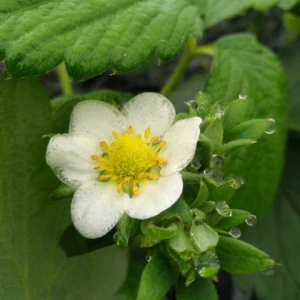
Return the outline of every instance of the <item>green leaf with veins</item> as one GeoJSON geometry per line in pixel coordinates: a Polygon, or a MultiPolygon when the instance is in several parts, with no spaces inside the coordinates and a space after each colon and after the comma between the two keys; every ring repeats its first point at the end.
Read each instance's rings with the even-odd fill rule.
{"type": "Polygon", "coordinates": [[[9,0],[2,4],[2,22],[0,16],[0,60],[5,59],[8,72],[17,77],[44,73],[54,68],[64,60],[70,75],[73,79],[85,79],[93,77],[113,68],[116,72],[124,72],[135,68],[144,63],[155,52],[160,60],[168,60],[174,57],[184,46],[189,35],[198,38],[202,35],[203,27],[198,8],[202,1],[184,0],[171,0],[167,1],[153,0],[110,0],[89,0],[35,1],[37,5],[33,5],[32,1],[23,1],[18,6],[9,0]]]}
{"type": "Polygon", "coordinates": [[[259,274],[243,278],[237,278],[237,281],[242,288],[255,288],[256,292],[260,300],[280,300],[285,299],[292,300],[296,300],[300,299],[300,275],[299,271],[300,265],[299,261],[300,243],[299,237],[300,225],[300,204],[299,200],[300,190],[300,175],[299,171],[300,167],[300,141],[298,136],[290,139],[288,146],[286,167],[284,173],[278,193],[277,199],[274,206],[265,218],[260,221],[257,225],[246,233],[245,239],[272,255],[279,264],[272,276],[268,276],[259,274]]]}
{"type": "Polygon", "coordinates": [[[49,199],[49,195],[58,186],[58,181],[44,162],[47,140],[41,138],[45,134],[51,132],[51,107],[46,95],[37,78],[32,79],[6,80],[2,74],[0,78],[0,123],[5,125],[0,127],[0,252],[1,262],[0,275],[1,279],[0,288],[0,299],[22,300],[49,299],[84,299],[105,299],[110,300],[121,285],[126,275],[127,260],[125,254],[114,246],[79,257],[67,258],[63,250],[59,246],[61,235],[71,222],[70,217],[70,201],[54,202],[49,199]]]}
{"type": "Polygon", "coordinates": [[[225,173],[229,176],[244,176],[246,184],[236,192],[231,201],[231,207],[244,209],[255,214],[262,215],[273,201],[283,165],[287,120],[287,92],[285,76],[279,61],[271,51],[261,45],[250,35],[234,35],[219,40],[216,44],[216,54],[206,88],[206,92],[210,94],[213,99],[220,100],[222,105],[226,106],[241,94],[248,96],[248,105],[246,118],[274,118],[276,122],[276,132],[271,135],[265,135],[254,145],[237,150],[230,156],[225,168],[225,173]]]}

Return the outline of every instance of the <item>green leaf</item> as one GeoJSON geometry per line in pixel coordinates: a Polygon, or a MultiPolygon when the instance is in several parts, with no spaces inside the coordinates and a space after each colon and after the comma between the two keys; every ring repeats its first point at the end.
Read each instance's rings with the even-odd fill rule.
{"type": "Polygon", "coordinates": [[[238,125],[243,122],[246,114],[247,106],[248,102],[247,99],[238,99],[231,102],[226,109],[226,112],[224,116],[223,123],[225,133],[229,131],[234,127],[238,125]]]}
{"type": "Polygon", "coordinates": [[[116,106],[120,106],[128,101],[132,96],[131,94],[108,90],[99,90],[88,93],[79,95],[71,96],[62,96],[55,98],[51,101],[53,112],[53,129],[54,133],[64,133],[68,132],[70,117],[71,113],[73,109],[80,101],[89,100],[99,100],[116,106]]]}
{"type": "Polygon", "coordinates": [[[229,176],[244,176],[246,185],[237,191],[231,201],[232,207],[244,209],[261,216],[273,201],[280,176],[283,164],[287,120],[286,93],[286,84],[284,72],[276,56],[270,50],[260,45],[251,35],[234,35],[219,40],[216,44],[216,55],[207,85],[206,90],[215,99],[222,99],[221,105],[227,106],[230,102],[241,94],[248,96],[248,103],[247,118],[274,118],[276,122],[276,132],[271,135],[264,135],[254,147],[245,147],[231,154],[225,168],[225,173],[229,176]]]}
{"type": "Polygon", "coordinates": [[[203,134],[211,141],[212,147],[212,152],[215,153],[216,153],[219,148],[222,144],[223,138],[223,129],[222,120],[220,119],[216,119],[204,130],[203,134]]]}
{"type": "Polygon", "coordinates": [[[169,239],[175,236],[177,232],[177,227],[175,223],[174,223],[167,227],[166,228],[157,226],[151,223],[147,219],[147,221],[142,222],[142,230],[144,235],[142,235],[141,240],[141,247],[150,247],[157,244],[161,241],[169,239]],[[149,223],[146,226],[145,223],[149,223]]]}
{"type": "Polygon", "coordinates": [[[191,205],[191,208],[196,208],[203,204],[204,202],[208,200],[209,194],[208,188],[205,182],[204,181],[200,181],[200,185],[199,190],[197,196],[195,200],[191,205]]]}
{"type": "Polygon", "coordinates": [[[165,258],[160,255],[155,255],[146,266],[142,274],[137,300],[162,300],[168,292],[171,287],[173,281],[172,274],[170,267],[165,258]]]}
{"type": "Polygon", "coordinates": [[[209,200],[216,202],[224,201],[229,202],[230,199],[232,198],[236,191],[232,186],[232,182],[231,181],[227,181],[222,184],[217,186],[213,185],[209,185],[209,200]]]}
{"type": "Polygon", "coordinates": [[[256,140],[260,138],[264,133],[266,131],[270,128],[274,122],[273,119],[251,119],[253,120],[246,121],[236,126],[230,131],[228,133],[226,136],[226,140],[229,141],[243,139],[247,139],[256,140]]]}
{"type": "Polygon", "coordinates": [[[300,79],[299,67],[300,63],[300,58],[299,54],[300,50],[300,40],[283,51],[280,56],[288,77],[289,91],[290,96],[289,109],[289,128],[300,131],[300,120],[299,116],[300,112],[300,87],[299,83],[300,79]]]}
{"type": "Polygon", "coordinates": [[[54,202],[49,199],[49,194],[57,187],[58,183],[51,170],[44,162],[47,140],[40,138],[51,131],[51,108],[45,92],[39,82],[38,78],[32,78],[16,80],[7,80],[1,75],[0,80],[0,123],[10,125],[0,127],[0,249],[1,262],[0,275],[1,279],[0,292],[0,299],[24,300],[43,299],[64,299],[68,297],[78,300],[85,298],[93,300],[100,299],[111,300],[114,294],[120,287],[126,275],[127,261],[125,254],[114,246],[90,253],[84,256],[68,258],[59,245],[61,236],[70,223],[70,205],[69,201],[54,202]]]}
{"type": "Polygon", "coordinates": [[[214,225],[215,228],[222,229],[229,229],[236,226],[241,224],[245,222],[245,221],[251,214],[248,212],[243,210],[233,209],[232,210],[232,216],[223,218],[224,217],[220,217],[219,221],[214,225]]]}
{"type": "Polygon", "coordinates": [[[177,290],[176,293],[176,299],[179,300],[196,300],[194,299],[201,300],[218,300],[218,295],[214,286],[211,280],[210,279],[198,278],[197,280],[187,287],[185,285],[183,280],[181,280],[177,290]]]}
{"type": "Polygon", "coordinates": [[[118,246],[125,248],[128,246],[129,239],[134,236],[139,232],[140,226],[140,221],[136,219],[134,219],[125,214],[123,214],[123,215],[120,219],[117,225],[117,231],[115,235],[114,234],[114,238],[118,246]]]}
{"type": "Polygon", "coordinates": [[[300,265],[299,261],[300,241],[298,238],[300,229],[300,205],[299,201],[300,189],[300,175],[299,171],[300,165],[300,145],[299,136],[292,137],[288,143],[287,160],[285,169],[274,207],[269,212],[255,227],[248,230],[245,236],[246,240],[255,244],[268,253],[270,253],[280,265],[275,270],[274,274],[270,276],[262,275],[258,274],[254,276],[243,278],[243,285],[249,288],[254,286],[259,299],[283,300],[282,299],[296,300],[300,299],[300,275],[299,271],[300,265]]]}
{"type": "Polygon", "coordinates": [[[275,263],[268,255],[255,247],[254,246],[239,240],[232,238],[220,237],[218,245],[216,249],[221,264],[221,268],[228,272],[235,274],[248,274],[265,270],[267,270],[273,267],[275,263]]]}
{"type": "Polygon", "coordinates": [[[255,144],[256,142],[255,140],[245,139],[240,139],[224,144],[218,149],[217,154],[221,155],[226,153],[226,154],[230,153],[239,148],[243,147],[247,145],[255,144]]]}
{"type": "Polygon", "coordinates": [[[68,186],[64,184],[61,184],[55,191],[50,194],[50,199],[55,201],[64,199],[71,198],[73,195],[76,189],[72,187],[68,186]]]}
{"type": "Polygon", "coordinates": [[[168,60],[174,57],[184,46],[187,38],[191,35],[197,38],[201,37],[203,28],[198,9],[199,3],[189,0],[171,0],[166,3],[159,0],[144,1],[132,0],[112,0],[108,2],[104,0],[93,0],[37,1],[36,5],[27,0],[19,4],[13,5],[7,0],[2,5],[2,19],[0,16],[0,60],[5,59],[8,72],[15,77],[33,75],[48,72],[64,61],[71,77],[77,80],[90,78],[100,74],[107,70],[112,68],[118,72],[128,71],[141,65],[155,52],[160,60],[168,60]]]}
{"type": "Polygon", "coordinates": [[[203,223],[199,225],[193,224],[190,230],[190,237],[193,244],[198,251],[200,253],[204,252],[211,248],[215,247],[218,243],[219,237],[219,235],[214,231],[215,230],[205,223],[203,223]]]}

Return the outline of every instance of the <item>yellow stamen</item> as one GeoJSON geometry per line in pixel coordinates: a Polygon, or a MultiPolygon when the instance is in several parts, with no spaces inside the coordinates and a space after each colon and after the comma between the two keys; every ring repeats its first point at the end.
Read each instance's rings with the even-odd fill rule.
{"type": "Polygon", "coordinates": [[[159,145],[159,149],[161,149],[167,145],[167,142],[165,141],[161,142],[159,145]]]}
{"type": "Polygon", "coordinates": [[[100,175],[98,179],[100,181],[104,181],[110,178],[112,176],[108,175],[100,175]]]}
{"type": "Polygon", "coordinates": [[[140,140],[142,139],[142,135],[140,134],[136,136],[138,137],[137,138],[140,140]]]}
{"type": "Polygon", "coordinates": [[[129,134],[133,134],[134,132],[134,130],[132,126],[129,126],[128,131],[129,134]]]}
{"type": "Polygon", "coordinates": [[[121,136],[117,133],[119,132],[113,131],[112,134],[116,140],[118,138],[121,136]]]}
{"type": "Polygon", "coordinates": [[[128,184],[130,181],[130,177],[125,177],[123,180],[124,185],[125,184],[128,184]]]}
{"type": "Polygon", "coordinates": [[[151,143],[154,144],[158,142],[159,141],[159,137],[157,136],[156,136],[151,139],[151,143]]]}
{"type": "Polygon", "coordinates": [[[147,128],[144,133],[144,135],[145,139],[149,139],[151,135],[151,128],[147,128]]]}
{"type": "Polygon", "coordinates": [[[158,175],[153,173],[149,173],[148,176],[149,179],[154,180],[156,180],[160,177],[158,175]]]}
{"type": "Polygon", "coordinates": [[[133,193],[136,195],[140,195],[140,189],[136,184],[133,188],[133,193]]]}
{"type": "Polygon", "coordinates": [[[107,151],[109,147],[106,141],[101,141],[100,144],[101,148],[106,151],[107,151]]]}
{"type": "Polygon", "coordinates": [[[117,187],[117,192],[120,193],[123,191],[122,183],[121,185],[120,183],[117,187]]]}
{"type": "Polygon", "coordinates": [[[96,161],[100,163],[101,163],[105,160],[101,157],[96,155],[92,155],[91,158],[96,161]]]}
{"type": "Polygon", "coordinates": [[[159,165],[162,166],[166,166],[168,162],[166,161],[168,160],[159,160],[159,165]]]}
{"type": "Polygon", "coordinates": [[[97,166],[93,168],[95,169],[93,170],[100,170],[101,168],[101,166],[97,166]]]}
{"type": "Polygon", "coordinates": [[[142,172],[140,174],[139,172],[136,178],[139,179],[144,179],[146,176],[146,174],[142,172]]]}

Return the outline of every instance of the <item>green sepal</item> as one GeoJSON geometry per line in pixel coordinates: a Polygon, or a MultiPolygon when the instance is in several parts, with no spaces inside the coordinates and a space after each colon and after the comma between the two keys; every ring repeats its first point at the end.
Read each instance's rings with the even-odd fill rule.
{"type": "Polygon", "coordinates": [[[197,274],[195,270],[193,269],[195,268],[191,268],[186,275],[185,284],[186,288],[187,287],[193,283],[196,279],[197,274]]]}
{"type": "Polygon", "coordinates": [[[162,300],[169,291],[173,282],[173,275],[170,266],[165,258],[161,255],[157,253],[150,260],[144,269],[142,274],[139,288],[138,293],[137,300],[162,300]]]}
{"type": "Polygon", "coordinates": [[[209,194],[209,200],[212,201],[218,202],[220,201],[224,201],[228,202],[233,196],[235,194],[235,190],[236,189],[232,188],[232,183],[231,181],[227,181],[222,184],[218,185],[210,184],[208,184],[209,194]]]}
{"type": "Polygon", "coordinates": [[[206,214],[207,214],[215,210],[216,204],[214,201],[207,201],[203,203],[200,208],[201,208],[201,211],[205,213],[206,214]]]}
{"type": "Polygon", "coordinates": [[[54,201],[61,200],[65,199],[72,198],[76,190],[74,187],[71,187],[67,185],[63,184],[61,184],[55,191],[50,194],[50,199],[54,201]]]}
{"type": "Polygon", "coordinates": [[[177,223],[178,229],[176,235],[170,239],[165,242],[169,245],[170,249],[171,248],[177,253],[184,259],[186,259],[192,257],[192,254],[196,252],[192,244],[188,233],[184,228],[184,227],[181,223],[177,223]]]}
{"type": "Polygon", "coordinates": [[[215,119],[211,124],[207,126],[203,133],[211,142],[212,146],[212,152],[215,153],[217,152],[219,148],[222,144],[223,140],[223,127],[222,120],[220,119],[215,119]]]}
{"type": "Polygon", "coordinates": [[[203,134],[201,132],[197,146],[197,148],[195,154],[194,159],[200,162],[201,164],[201,169],[205,169],[209,166],[211,157],[213,153],[213,146],[211,140],[203,134]]]}
{"type": "Polygon", "coordinates": [[[189,224],[188,225],[192,223],[192,214],[189,207],[185,201],[181,198],[180,197],[174,205],[173,205],[168,209],[164,211],[160,214],[150,219],[152,223],[159,224],[161,224],[161,222],[169,224],[168,223],[175,220],[179,220],[185,224],[189,224]]]}
{"type": "Polygon", "coordinates": [[[274,260],[269,257],[266,253],[258,249],[252,245],[242,241],[232,238],[224,237],[220,237],[218,245],[216,248],[216,251],[219,258],[221,264],[221,268],[228,272],[235,274],[239,274],[243,275],[266,270],[273,268],[275,264],[274,260]]]}
{"type": "Polygon", "coordinates": [[[178,113],[175,117],[174,123],[178,122],[177,121],[185,119],[189,117],[189,115],[185,113],[178,113]]]}
{"type": "Polygon", "coordinates": [[[193,267],[192,261],[188,259],[185,259],[175,251],[167,244],[165,246],[165,251],[169,258],[171,263],[177,267],[178,268],[179,268],[180,273],[182,276],[186,276],[193,267]]]}
{"type": "Polygon", "coordinates": [[[246,121],[234,127],[226,136],[226,142],[235,140],[244,139],[256,140],[261,137],[268,128],[272,125],[274,121],[271,119],[251,119],[253,120],[246,121]]]}
{"type": "Polygon", "coordinates": [[[166,227],[161,227],[157,226],[149,222],[146,226],[146,222],[145,221],[141,223],[141,229],[143,233],[142,237],[141,238],[141,247],[150,247],[157,244],[162,241],[165,240],[169,239],[175,236],[177,232],[177,224],[173,223],[166,227]]]}
{"type": "Polygon", "coordinates": [[[190,238],[198,253],[202,253],[208,250],[209,249],[214,248],[218,244],[219,236],[214,229],[209,226],[208,224],[204,223],[200,224],[193,224],[190,230],[190,238]]]}
{"type": "Polygon", "coordinates": [[[195,100],[198,106],[197,110],[196,111],[198,116],[202,117],[204,119],[206,116],[212,104],[212,100],[210,96],[209,95],[202,92],[199,92],[197,95],[195,100]]]}
{"type": "Polygon", "coordinates": [[[200,181],[200,185],[199,190],[197,196],[195,200],[191,205],[191,208],[197,208],[201,205],[206,201],[208,200],[209,194],[208,188],[205,182],[204,181],[200,181]]]}
{"type": "Polygon", "coordinates": [[[231,102],[226,109],[226,111],[223,120],[224,131],[224,135],[236,126],[243,122],[244,120],[247,109],[247,105],[248,103],[247,99],[238,99],[231,102]]]}
{"type": "Polygon", "coordinates": [[[129,239],[134,236],[138,234],[140,227],[140,221],[136,219],[134,219],[125,214],[123,214],[118,223],[116,232],[114,235],[114,239],[117,245],[125,249],[128,245],[129,239]]]}
{"type": "Polygon", "coordinates": [[[225,154],[228,154],[242,147],[253,144],[257,143],[257,141],[248,139],[238,139],[240,140],[235,140],[225,144],[219,147],[218,151],[215,153],[219,155],[225,154]]]}
{"type": "Polygon", "coordinates": [[[214,228],[223,229],[229,229],[236,226],[241,224],[244,223],[247,218],[251,215],[249,212],[242,210],[236,209],[232,209],[232,216],[228,218],[229,217],[225,217],[219,216],[219,218],[216,222],[215,221],[214,228]]]}

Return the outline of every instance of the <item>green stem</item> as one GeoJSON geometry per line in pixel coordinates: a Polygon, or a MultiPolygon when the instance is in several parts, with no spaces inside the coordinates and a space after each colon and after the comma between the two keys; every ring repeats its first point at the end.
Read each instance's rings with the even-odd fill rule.
{"type": "Polygon", "coordinates": [[[189,38],[186,49],[179,63],[171,76],[161,91],[161,94],[165,96],[169,96],[170,94],[175,88],[179,82],[186,71],[192,58],[193,58],[193,53],[196,48],[196,46],[195,42],[193,38],[189,38]]]}
{"type": "Polygon", "coordinates": [[[218,229],[214,229],[215,231],[221,234],[223,234],[229,236],[231,235],[227,232],[223,230],[218,229]]]}
{"type": "Polygon", "coordinates": [[[215,49],[214,45],[213,45],[207,44],[209,45],[204,45],[199,47],[195,49],[194,54],[195,55],[203,55],[214,56],[215,54],[215,49]]]}
{"type": "Polygon", "coordinates": [[[179,63],[165,85],[161,90],[161,94],[165,96],[169,96],[171,93],[176,87],[186,71],[190,63],[194,56],[199,55],[205,55],[214,56],[215,52],[214,46],[212,45],[205,45],[197,48],[195,40],[191,37],[188,40],[186,49],[179,63]]]}
{"type": "Polygon", "coordinates": [[[72,96],[74,93],[72,83],[67,72],[66,68],[64,63],[61,63],[58,67],[58,71],[61,85],[62,89],[64,95],[72,96]]]}

